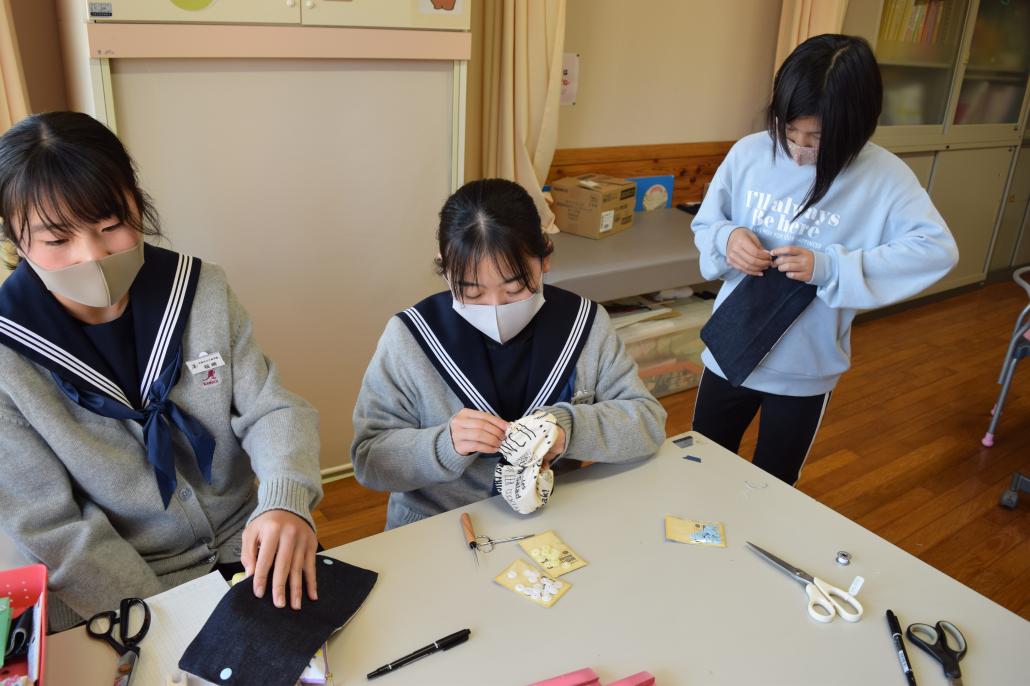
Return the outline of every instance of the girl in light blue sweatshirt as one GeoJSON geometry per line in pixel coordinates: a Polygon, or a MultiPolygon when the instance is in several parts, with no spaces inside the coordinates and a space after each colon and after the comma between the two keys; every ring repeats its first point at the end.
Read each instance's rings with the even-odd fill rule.
{"type": "MultiPolygon", "coordinates": [[[[732,385],[709,348],[702,357],[706,366],[697,396],[693,428],[736,453],[743,434],[760,408],[761,418],[754,463],[789,484],[797,482],[834,387],[851,362],[850,333],[855,311],[888,305],[916,295],[946,275],[958,259],[957,247],[944,221],[906,163],[871,141],[881,109],[882,85],[878,66],[868,44],[862,38],[826,34],[806,40],[787,58],[775,76],[773,97],[767,111],[767,129],[738,140],[721,164],[692,226],[704,278],[724,280],[715,305],[717,310],[745,279],[751,289],[773,283],[767,270],[777,270],[790,279],[812,285],[815,297],[740,384],[732,385]]],[[[725,337],[755,335],[746,331],[720,333],[725,337]]]]}

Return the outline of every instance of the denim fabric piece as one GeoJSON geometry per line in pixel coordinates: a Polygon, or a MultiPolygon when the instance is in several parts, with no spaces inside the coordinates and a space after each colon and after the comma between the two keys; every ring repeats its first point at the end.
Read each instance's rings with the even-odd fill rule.
{"type": "Polygon", "coordinates": [[[178,668],[218,685],[247,686],[257,684],[264,686],[293,686],[315,653],[334,631],[342,627],[361,606],[376,583],[378,574],[319,554],[315,559],[319,601],[311,601],[305,596],[300,611],[274,606],[270,587],[263,598],[254,597],[251,577],[236,584],[223,597],[203,628],[186,650],[179,662],[178,668]]]}
{"type": "Polygon", "coordinates": [[[735,387],[741,386],[744,382],[816,296],[817,287],[791,279],[776,269],[767,269],[761,277],[746,276],[718,308],[701,330],[701,338],[711,352],[729,383],[735,387]]]}

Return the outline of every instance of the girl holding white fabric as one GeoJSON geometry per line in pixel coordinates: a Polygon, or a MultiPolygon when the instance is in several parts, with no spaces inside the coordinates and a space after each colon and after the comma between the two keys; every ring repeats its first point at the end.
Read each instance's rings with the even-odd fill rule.
{"type": "MultiPolygon", "coordinates": [[[[561,457],[604,462],[628,461],[652,456],[664,440],[665,411],[643,386],[606,313],[593,302],[542,282],[550,267],[552,244],[541,230],[540,217],[530,196],[518,184],[497,178],[468,183],[450,197],[440,212],[438,269],[450,288],[425,299],[389,320],[364,379],[354,415],[356,436],[350,453],[358,480],[368,488],[391,491],[387,526],[391,529],[495,494],[529,457],[538,431],[546,432],[534,469],[545,480],[552,461],[561,457]],[[504,440],[510,424],[539,410],[540,414],[524,421],[504,440]]],[[[541,498],[527,505],[515,497],[511,505],[521,512],[541,504],[541,498]]]]}

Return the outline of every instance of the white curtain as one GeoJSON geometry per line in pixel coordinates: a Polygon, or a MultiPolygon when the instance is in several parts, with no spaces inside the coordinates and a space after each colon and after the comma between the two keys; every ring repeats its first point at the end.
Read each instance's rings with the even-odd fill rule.
{"type": "MultiPolygon", "coordinates": [[[[29,108],[26,84],[13,18],[12,8],[9,0],[0,0],[0,133],[4,132],[14,123],[28,115],[29,108]]],[[[0,283],[7,276],[6,263],[12,259],[14,253],[13,246],[6,242],[0,242],[0,283]]]]}
{"type": "Polygon", "coordinates": [[[826,33],[841,33],[849,0],[783,0],[779,28],[776,56],[774,67],[774,73],[790,53],[801,43],[810,37],[826,33]]]}
{"type": "Polygon", "coordinates": [[[474,39],[469,91],[470,97],[466,175],[469,179],[499,177],[516,181],[531,194],[541,214],[543,229],[554,232],[554,217],[541,190],[552,160],[557,140],[566,4],[565,0],[485,0],[475,5],[473,20],[474,39]]]}

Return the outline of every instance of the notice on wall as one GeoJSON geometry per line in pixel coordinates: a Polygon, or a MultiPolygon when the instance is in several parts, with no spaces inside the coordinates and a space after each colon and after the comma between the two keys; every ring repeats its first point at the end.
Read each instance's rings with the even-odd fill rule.
{"type": "Polygon", "coordinates": [[[563,53],[560,105],[575,105],[579,78],[579,55],[575,53],[563,53]]]}

